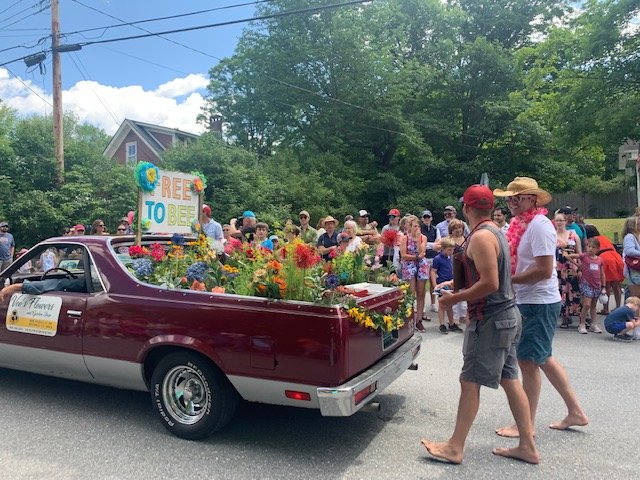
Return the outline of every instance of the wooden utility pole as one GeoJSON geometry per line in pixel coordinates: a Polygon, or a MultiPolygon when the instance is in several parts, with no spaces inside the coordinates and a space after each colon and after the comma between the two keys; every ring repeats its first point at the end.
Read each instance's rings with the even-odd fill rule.
{"type": "Polygon", "coordinates": [[[53,127],[55,152],[58,169],[58,180],[59,184],[64,184],[64,171],[65,173],[64,160],[63,127],[62,101],[61,66],[59,49],[60,43],[59,0],[51,0],[51,14],[52,22],[51,26],[52,32],[52,65],[53,99],[53,127]]]}

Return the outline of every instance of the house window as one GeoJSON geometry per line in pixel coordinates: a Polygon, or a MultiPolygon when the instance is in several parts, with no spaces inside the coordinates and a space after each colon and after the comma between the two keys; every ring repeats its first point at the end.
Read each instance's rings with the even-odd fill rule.
{"type": "Polygon", "coordinates": [[[137,142],[129,142],[127,143],[126,144],[126,164],[129,165],[135,165],[137,162],[137,142]]]}

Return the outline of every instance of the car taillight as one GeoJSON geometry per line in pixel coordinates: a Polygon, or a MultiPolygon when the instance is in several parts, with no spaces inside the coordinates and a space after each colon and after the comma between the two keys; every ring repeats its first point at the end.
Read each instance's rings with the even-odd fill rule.
{"type": "Polygon", "coordinates": [[[310,401],[311,397],[310,393],[297,391],[285,390],[285,393],[286,397],[291,399],[305,401],[310,401]]]}
{"type": "Polygon", "coordinates": [[[372,393],[376,391],[377,389],[377,382],[374,382],[374,383],[357,392],[356,393],[354,397],[355,405],[357,405],[360,403],[372,393]]]}

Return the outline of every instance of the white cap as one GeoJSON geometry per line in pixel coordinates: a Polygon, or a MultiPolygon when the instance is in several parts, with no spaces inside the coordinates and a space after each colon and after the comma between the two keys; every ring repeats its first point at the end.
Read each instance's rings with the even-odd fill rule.
{"type": "Polygon", "coordinates": [[[362,209],[363,210],[359,210],[359,216],[362,217],[368,217],[369,215],[369,214],[366,210],[362,209]]]}

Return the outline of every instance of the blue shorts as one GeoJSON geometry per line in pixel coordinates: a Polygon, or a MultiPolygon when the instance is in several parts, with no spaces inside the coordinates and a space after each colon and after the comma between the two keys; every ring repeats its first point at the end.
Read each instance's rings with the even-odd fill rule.
{"type": "Polygon", "coordinates": [[[557,321],[560,314],[561,302],[549,304],[517,304],[522,316],[522,333],[520,341],[517,347],[517,354],[518,360],[523,360],[530,361],[538,365],[543,365],[552,354],[552,343],[556,328],[557,321]]]}
{"type": "Polygon", "coordinates": [[[579,282],[579,288],[580,292],[583,296],[588,298],[595,299],[599,298],[601,290],[601,287],[594,287],[586,282],[579,282]]]}

